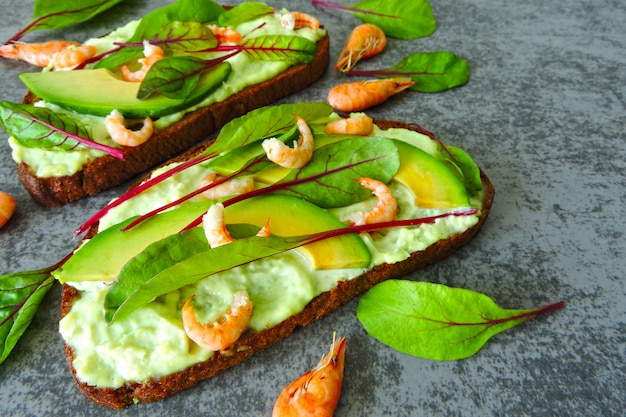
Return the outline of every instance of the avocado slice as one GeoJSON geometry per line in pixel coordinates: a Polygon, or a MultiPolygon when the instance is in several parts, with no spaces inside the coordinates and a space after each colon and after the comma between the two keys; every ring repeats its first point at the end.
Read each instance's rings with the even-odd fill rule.
{"type": "Polygon", "coordinates": [[[154,119],[180,111],[199,103],[219,86],[229,75],[231,71],[231,64],[223,62],[203,74],[192,94],[184,99],[171,99],[159,94],[154,94],[146,99],[140,100],[136,98],[140,83],[128,82],[117,78],[109,69],[89,69],[69,71],[55,71],[31,73],[24,73],[20,75],[21,80],[35,95],[48,102],[79,113],[100,116],[106,116],[115,108],[128,119],[141,119],[149,116],[154,119]]]}
{"type": "MultiPolygon", "coordinates": [[[[324,231],[346,227],[346,225],[325,210],[304,200],[294,197],[276,194],[268,194],[239,202],[225,208],[225,220],[227,224],[245,223],[263,227],[269,218],[271,234],[281,236],[302,236],[324,231]]],[[[367,267],[370,263],[371,255],[362,239],[355,232],[341,236],[330,238],[295,249],[308,258],[314,268],[319,269],[361,268],[367,267]]]]}
{"type": "Polygon", "coordinates": [[[82,246],[58,269],[52,273],[61,283],[72,281],[110,281],[115,279],[122,268],[130,259],[141,252],[152,243],[178,232],[195,219],[203,214],[214,202],[208,201],[186,205],[174,210],[164,212],[148,219],[127,231],[122,231],[123,228],[137,218],[136,216],[128,219],[97,234],[82,246]]]}
{"type": "Polygon", "coordinates": [[[415,204],[419,207],[441,209],[448,209],[458,207],[466,207],[470,205],[467,190],[462,182],[446,164],[435,157],[420,149],[400,140],[394,140],[400,156],[400,167],[393,179],[409,188],[415,197],[415,204]]]}

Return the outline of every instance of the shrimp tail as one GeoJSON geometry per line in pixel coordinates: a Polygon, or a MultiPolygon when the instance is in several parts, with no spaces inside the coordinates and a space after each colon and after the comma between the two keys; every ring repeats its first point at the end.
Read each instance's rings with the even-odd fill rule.
{"type": "Polygon", "coordinates": [[[338,403],[341,392],[344,369],[344,364],[346,341],[345,337],[337,338],[334,332],[333,341],[329,353],[323,357],[317,366],[304,374],[286,386],[280,394],[274,406],[272,417],[332,416],[338,403]]]}

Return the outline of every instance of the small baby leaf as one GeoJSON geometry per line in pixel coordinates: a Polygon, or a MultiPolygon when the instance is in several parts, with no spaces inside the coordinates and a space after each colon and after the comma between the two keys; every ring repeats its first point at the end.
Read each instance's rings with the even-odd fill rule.
{"type": "Polygon", "coordinates": [[[43,298],[54,282],[51,272],[55,267],[0,276],[0,364],[6,359],[33,319],[43,298]]]}
{"type": "Polygon", "coordinates": [[[314,59],[316,50],[316,43],[300,36],[272,35],[251,38],[244,40],[241,44],[242,50],[248,55],[256,59],[264,61],[285,61],[293,63],[309,63],[314,59]]]}
{"type": "Polygon", "coordinates": [[[34,5],[33,20],[9,40],[9,42],[14,42],[22,38],[26,33],[37,30],[50,30],[62,28],[89,20],[100,13],[123,1],[121,0],[84,0],[62,1],[36,0],[34,5]]]}
{"type": "Polygon", "coordinates": [[[123,151],[96,142],[91,139],[90,129],[78,120],[67,114],[55,112],[47,108],[24,104],[17,104],[4,101],[0,103],[0,124],[7,133],[12,136],[25,147],[64,151],[74,149],[81,145],[103,151],[123,160],[124,156],[123,151]]]}
{"type": "Polygon", "coordinates": [[[477,194],[482,188],[482,182],[480,176],[480,170],[470,156],[463,149],[453,146],[447,145],[444,150],[440,153],[440,157],[457,175],[464,184],[471,197],[477,194]]]}
{"type": "Polygon", "coordinates": [[[208,66],[205,60],[191,56],[177,56],[162,59],[156,62],[150,69],[141,83],[139,90],[136,97],[141,100],[146,98],[157,91],[165,96],[173,99],[186,97],[193,91],[201,76],[208,66]]]}
{"type": "Polygon", "coordinates": [[[539,309],[521,310],[508,310],[500,308],[487,296],[469,290],[449,287],[439,284],[401,280],[389,280],[376,285],[363,296],[357,308],[357,317],[369,334],[383,343],[404,353],[423,358],[437,360],[454,360],[466,358],[475,354],[494,335],[539,315],[564,307],[563,301],[539,309]]]}
{"type": "Polygon", "coordinates": [[[240,24],[274,12],[275,9],[268,5],[262,2],[244,2],[232,8],[219,16],[218,21],[219,26],[236,26],[240,24]]]}
{"type": "Polygon", "coordinates": [[[365,23],[372,23],[378,26],[389,36],[404,39],[413,39],[431,35],[436,29],[436,23],[428,0],[365,0],[350,6],[344,6],[322,0],[312,0],[313,5],[338,9],[352,14],[365,23]]]}
{"type": "Polygon", "coordinates": [[[446,51],[440,51],[438,52],[420,52],[412,54],[404,58],[395,65],[389,68],[381,70],[352,70],[345,73],[349,75],[376,76],[383,78],[400,77],[398,76],[410,77],[416,84],[409,88],[414,91],[427,92],[438,92],[447,90],[467,83],[470,75],[470,68],[467,62],[452,52],[446,51]]]}
{"type": "Polygon", "coordinates": [[[125,298],[142,284],[162,271],[198,253],[206,251],[208,245],[202,228],[194,228],[180,233],[171,235],[150,245],[139,254],[129,260],[122,268],[115,283],[108,291],[105,300],[105,314],[107,321],[111,321],[116,309],[124,302],[125,298]]]}
{"type": "Polygon", "coordinates": [[[178,50],[190,53],[205,50],[217,46],[217,41],[210,29],[205,24],[198,22],[169,22],[165,27],[155,35],[156,44],[160,46],[166,46],[173,50],[178,50]]]}
{"type": "Polygon", "coordinates": [[[372,23],[378,26],[389,36],[404,39],[412,39],[424,37],[431,35],[436,29],[436,21],[433,15],[429,0],[365,0],[350,6],[355,9],[354,15],[362,21],[366,23],[372,23]]]}
{"type": "Polygon", "coordinates": [[[318,102],[287,104],[275,106],[269,106],[254,110],[241,117],[234,119],[222,128],[215,142],[209,149],[212,153],[223,153],[260,139],[276,136],[292,128],[295,124],[294,113],[307,121],[328,117],[333,111],[332,107],[325,103],[318,102]]]}
{"type": "Polygon", "coordinates": [[[164,27],[170,22],[179,21],[193,21],[203,23],[207,23],[217,19],[224,11],[223,7],[211,0],[179,0],[171,4],[154,10],[143,17],[139,23],[133,35],[127,42],[140,42],[145,39],[151,39],[164,27]]]}
{"type": "Polygon", "coordinates": [[[323,208],[342,207],[361,201],[371,196],[371,191],[365,188],[355,180],[361,177],[368,177],[387,183],[395,175],[399,168],[399,157],[397,149],[391,140],[381,138],[361,137],[356,137],[330,144],[316,150],[313,156],[306,166],[299,170],[293,170],[282,180],[273,187],[301,180],[299,184],[281,188],[280,193],[297,196],[305,199],[323,208]]]}

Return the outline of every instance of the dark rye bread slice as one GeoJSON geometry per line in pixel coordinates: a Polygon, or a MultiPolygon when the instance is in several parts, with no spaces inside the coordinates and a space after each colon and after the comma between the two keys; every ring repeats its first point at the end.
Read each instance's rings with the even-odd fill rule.
{"type": "MultiPolygon", "coordinates": [[[[258,332],[248,331],[232,346],[227,351],[218,352],[206,361],[175,373],[145,381],[129,382],[117,389],[95,387],[80,381],[73,366],[74,353],[71,347],[65,343],[65,351],[70,370],[80,390],[87,398],[100,405],[112,408],[123,408],[135,402],[152,402],[161,400],[193,386],[203,380],[214,376],[242,362],[257,353],[277,343],[291,334],[299,327],[304,327],[331,313],[357,296],[384,280],[398,278],[444,259],[469,242],[477,233],[488,217],[495,193],[494,187],[484,172],[480,171],[483,185],[482,208],[478,223],[466,231],[435,243],[424,250],[412,253],[408,259],[394,264],[382,264],[354,279],[340,282],[335,289],[318,295],[299,313],[271,328],[258,332]]],[[[80,292],[68,285],[63,286],[61,313],[62,318],[70,311],[73,301],[80,297],[80,292]]],[[[383,129],[395,127],[416,129],[404,123],[380,120],[375,123],[383,129]]],[[[204,145],[187,153],[177,160],[188,158],[200,151],[204,145]]],[[[96,232],[91,230],[91,235],[96,232]]]]}
{"type": "MultiPolygon", "coordinates": [[[[323,75],[329,65],[329,35],[318,41],[314,60],[307,64],[297,64],[271,79],[249,87],[221,102],[197,110],[188,114],[180,121],[165,129],[140,146],[124,148],[125,162],[110,155],[100,157],[86,164],[82,170],[70,176],[38,178],[28,165],[24,162],[16,164],[19,177],[25,188],[36,202],[47,207],[61,206],[89,195],[94,195],[104,190],[120,184],[136,175],[173,157],[207,139],[211,133],[221,128],[224,124],[257,108],[265,106],[289,95],[300,91],[312,84],[323,75]]],[[[40,100],[30,92],[23,101],[31,104],[40,100]]]]}

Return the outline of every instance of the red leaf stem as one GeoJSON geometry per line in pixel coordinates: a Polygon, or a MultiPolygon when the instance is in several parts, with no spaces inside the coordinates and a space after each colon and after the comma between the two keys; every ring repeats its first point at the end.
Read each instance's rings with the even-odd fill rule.
{"type": "Polygon", "coordinates": [[[146,190],[177,173],[187,168],[203,162],[215,156],[216,155],[208,153],[184,162],[177,166],[164,172],[161,174],[131,189],[127,192],[98,211],[92,216],[75,231],[74,238],[83,233],[87,230],[103,217],[110,210],[146,190]]]}

